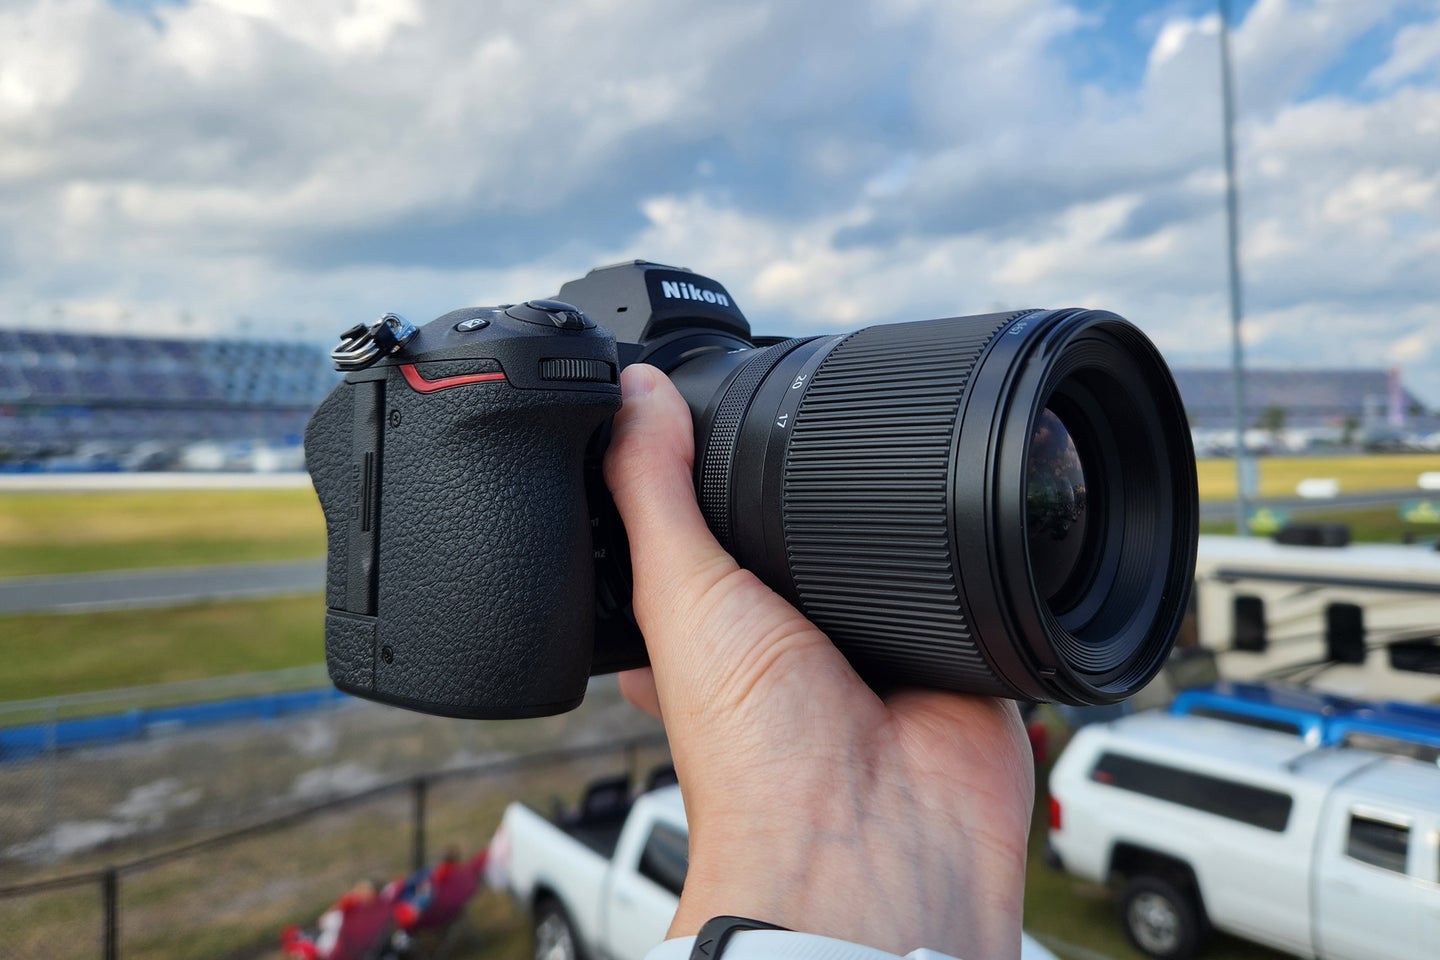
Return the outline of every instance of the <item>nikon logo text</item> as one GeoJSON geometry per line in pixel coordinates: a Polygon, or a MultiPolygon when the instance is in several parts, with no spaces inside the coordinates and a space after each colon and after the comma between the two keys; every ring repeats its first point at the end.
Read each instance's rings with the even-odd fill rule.
{"type": "Polygon", "coordinates": [[[730,302],[724,294],[707,289],[699,288],[692,284],[683,282],[661,281],[662,293],[666,298],[695,300],[730,307],[730,302]]]}

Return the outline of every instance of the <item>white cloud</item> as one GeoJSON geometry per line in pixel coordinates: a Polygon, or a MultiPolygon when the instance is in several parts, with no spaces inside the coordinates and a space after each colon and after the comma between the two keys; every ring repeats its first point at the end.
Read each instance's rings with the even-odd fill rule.
{"type": "Polygon", "coordinates": [[[1440,184],[1440,172],[1426,172],[1412,168],[1390,168],[1381,170],[1362,170],[1353,175],[1327,197],[1320,212],[1323,220],[1341,226],[1351,226],[1370,234],[1385,234],[1390,216],[1402,214],[1440,215],[1436,201],[1440,184]]]}
{"type": "Polygon", "coordinates": [[[1368,86],[1383,88],[1391,87],[1408,80],[1427,77],[1433,79],[1440,70],[1440,16],[1430,22],[1409,24],[1395,34],[1390,58],[1370,72],[1366,80],[1368,86]]]}
{"type": "Polygon", "coordinates": [[[1282,108],[1295,96],[1301,94],[1317,74],[1346,51],[1353,41],[1414,2],[1407,0],[1258,0],[1236,31],[1234,41],[1239,86],[1248,110],[1266,112],[1282,108]]]}
{"type": "Polygon", "coordinates": [[[1395,363],[1411,362],[1425,359],[1440,342],[1440,321],[1432,320],[1428,329],[1422,329],[1405,335],[1394,341],[1386,351],[1386,358],[1395,363]]]}
{"type": "MultiPolygon", "coordinates": [[[[201,0],[135,17],[95,0],[10,3],[0,15],[0,292],[8,322],[199,329],[243,316],[330,331],[390,308],[419,318],[462,303],[546,294],[593,264],[635,255],[680,262],[723,280],[763,330],[832,330],[865,322],[1033,305],[1106,305],[1139,321],[1177,361],[1218,361],[1229,350],[1215,17],[1170,17],[1157,25],[1139,87],[1114,90],[1076,81],[1062,54],[1087,21],[1064,0],[1010,0],[980,5],[921,0],[797,4],[760,0],[569,0],[563,3],[378,0],[201,0]]],[[[1355,94],[1308,95],[1316,79],[1362,36],[1417,6],[1404,0],[1259,0],[1234,34],[1249,346],[1265,362],[1403,362],[1416,378],[1440,384],[1440,339],[1432,317],[1440,282],[1440,77],[1435,72],[1440,19],[1395,29],[1392,53],[1355,94]]]]}

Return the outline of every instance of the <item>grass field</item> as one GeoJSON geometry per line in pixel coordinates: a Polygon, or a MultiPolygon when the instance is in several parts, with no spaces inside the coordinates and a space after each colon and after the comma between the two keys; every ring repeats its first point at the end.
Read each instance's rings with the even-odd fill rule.
{"type": "Polygon", "coordinates": [[[87,493],[28,493],[0,495],[0,576],[56,574],[130,568],[291,559],[321,556],[325,550],[324,520],[314,493],[306,489],[87,493]]]}
{"type": "MultiPolygon", "coordinates": [[[[1359,456],[1304,457],[1265,457],[1258,461],[1259,494],[1263,497],[1295,497],[1298,482],[1310,478],[1332,478],[1339,481],[1341,493],[1416,489],[1418,476],[1425,472],[1440,471],[1440,454],[1376,454],[1359,456]]],[[[1200,496],[1206,500],[1233,499],[1236,493],[1234,460],[1228,459],[1204,459],[1197,463],[1200,496]]]]}
{"type": "MultiPolygon", "coordinates": [[[[1440,531],[1440,526],[1408,524],[1400,518],[1398,509],[1392,506],[1339,511],[1320,511],[1316,512],[1290,511],[1287,516],[1290,522],[1342,523],[1350,526],[1352,539],[1358,542],[1398,543],[1408,535],[1433,539],[1440,531]]],[[[1202,523],[1202,533],[1228,535],[1234,533],[1235,524],[1232,518],[1202,523]]]]}
{"type": "MultiPolygon", "coordinates": [[[[0,577],[84,572],[133,568],[321,557],[325,548],[323,517],[311,490],[282,490],[0,494],[0,577]]],[[[1420,472],[1440,471],[1440,455],[1397,455],[1264,458],[1258,466],[1261,496],[1290,497],[1301,479],[1320,477],[1339,479],[1342,492],[1414,489],[1420,472]]],[[[1234,497],[1234,466],[1231,460],[1202,460],[1197,466],[1202,499],[1226,499],[1234,497]]]]}
{"type": "Polygon", "coordinates": [[[30,615],[0,618],[0,661],[7,666],[0,673],[0,701],[22,699],[276,669],[319,662],[323,657],[323,600],[317,595],[234,603],[207,604],[161,610],[129,610],[70,615],[30,615]]]}
{"type": "MultiPolygon", "coordinates": [[[[0,494],[0,577],[162,566],[320,557],[324,551],[324,520],[311,490],[0,494]]],[[[0,618],[0,655],[8,666],[0,677],[0,701],[272,669],[318,662],[322,653],[322,606],[318,596],[186,607],[167,610],[0,618]]],[[[1260,465],[1263,493],[1289,496],[1298,480],[1309,476],[1337,476],[1344,491],[1412,487],[1420,471],[1440,470],[1440,456],[1395,456],[1324,458],[1269,458],[1260,465]]],[[[1398,540],[1406,530],[1392,507],[1315,515],[1314,519],[1351,523],[1357,540],[1398,540]]],[[[1199,463],[1202,494],[1211,498],[1227,496],[1233,488],[1232,462],[1209,460],[1199,463]]],[[[1205,526],[1206,532],[1231,532],[1226,519],[1205,526]]]]}

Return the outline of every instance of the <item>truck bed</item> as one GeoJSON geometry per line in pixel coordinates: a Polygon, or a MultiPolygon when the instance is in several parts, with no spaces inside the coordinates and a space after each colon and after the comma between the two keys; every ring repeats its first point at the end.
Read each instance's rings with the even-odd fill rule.
{"type": "Polygon", "coordinates": [[[572,811],[557,810],[551,821],[561,830],[607,860],[613,859],[619,837],[633,805],[629,775],[619,775],[595,780],[589,784],[579,805],[572,811]]]}
{"type": "Polygon", "coordinates": [[[608,860],[613,858],[624,823],[623,819],[610,824],[602,824],[567,826],[561,821],[555,824],[566,833],[596,853],[608,860]]]}

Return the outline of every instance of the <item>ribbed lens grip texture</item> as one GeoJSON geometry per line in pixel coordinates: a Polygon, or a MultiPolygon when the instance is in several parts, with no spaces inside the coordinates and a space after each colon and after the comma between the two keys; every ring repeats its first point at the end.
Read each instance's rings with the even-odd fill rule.
{"type": "Polygon", "coordinates": [[[729,551],[735,550],[731,528],[730,495],[733,483],[732,471],[740,427],[761,382],[786,354],[808,338],[794,338],[771,346],[755,353],[740,370],[726,391],[715,413],[704,452],[698,487],[698,500],[703,513],[720,543],[729,551]]]}
{"type": "Polygon", "coordinates": [[[804,610],[868,677],[962,688],[981,693],[1007,694],[979,653],[959,597],[948,510],[951,449],[959,405],[985,344],[1018,313],[878,326],[861,330],[837,346],[815,372],[795,419],[785,463],[783,509],[786,548],[793,581],[804,610]]]}

